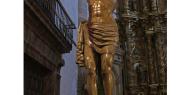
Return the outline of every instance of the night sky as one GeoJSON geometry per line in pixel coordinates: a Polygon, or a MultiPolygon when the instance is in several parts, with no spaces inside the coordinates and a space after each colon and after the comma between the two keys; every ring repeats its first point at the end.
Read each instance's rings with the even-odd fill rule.
{"type": "MultiPolygon", "coordinates": [[[[63,55],[64,61],[65,59],[65,66],[61,68],[61,74],[60,91],[60,95],[77,95],[77,77],[78,67],[75,62],[76,55],[75,57],[76,48],[74,45],[71,52],[63,55]]],[[[74,22],[76,27],[78,27],[78,0],[61,0],[61,1],[67,12],[71,18],[73,22],[74,22]]],[[[77,36],[77,30],[76,28],[73,32],[74,41],[76,42],[77,36]]]]}

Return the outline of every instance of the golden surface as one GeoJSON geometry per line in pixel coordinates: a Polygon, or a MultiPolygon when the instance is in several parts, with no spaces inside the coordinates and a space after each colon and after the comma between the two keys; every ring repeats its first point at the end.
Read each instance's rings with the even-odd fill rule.
{"type": "Polygon", "coordinates": [[[115,50],[118,40],[118,32],[117,25],[112,15],[114,9],[115,9],[116,4],[117,3],[112,0],[88,0],[89,10],[89,18],[88,22],[81,22],[79,28],[78,32],[77,53],[77,62],[80,66],[84,66],[87,68],[88,72],[87,78],[88,94],[91,95],[97,95],[96,68],[95,58],[94,53],[96,53],[100,54],[101,60],[101,68],[103,79],[104,89],[105,95],[112,95],[113,84],[112,67],[115,50]]]}

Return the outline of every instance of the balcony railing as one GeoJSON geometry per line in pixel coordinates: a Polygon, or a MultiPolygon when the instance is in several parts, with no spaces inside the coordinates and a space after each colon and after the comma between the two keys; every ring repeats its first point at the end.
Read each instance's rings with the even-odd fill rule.
{"type": "Polygon", "coordinates": [[[48,17],[58,31],[62,33],[66,40],[70,43],[75,45],[76,46],[75,42],[73,40],[73,30],[71,29],[76,29],[75,25],[74,24],[68,15],[66,11],[63,6],[59,0],[34,0],[44,12],[48,17]]]}

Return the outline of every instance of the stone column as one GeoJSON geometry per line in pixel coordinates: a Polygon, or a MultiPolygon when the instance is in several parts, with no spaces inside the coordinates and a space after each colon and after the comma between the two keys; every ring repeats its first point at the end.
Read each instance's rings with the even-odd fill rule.
{"type": "Polygon", "coordinates": [[[166,34],[161,32],[158,32],[156,35],[156,45],[158,61],[159,65],[158,63],[159,73],[158,71],[159,75],[159,81],[160,89],[160,93],[166,93],[167,76],[167,65],[166,61],[167,63],[166,58],[167,53],[166,46],[166,34]]]}
{"type": "MultiPolygon", "coordinates": [[[[127,76],[128,80],[128,83],[127,81],[128,85],[128,89],[129,95],[136,95],[134,94],[138,91],[136,91],[137,83],[137,77],[133,67],[134,63],[134,59],[129,55],[128,57],[129,57],[127,65],[127,70],[128,78],[127,76]]],[[[131,51],[130,49],[129,51],[131,51]]]]}
{"type": "Polygon", "coordinates": [[[135,57],[136,45],[135,39],[136,35],[134,28],[135,26],[135,20],[130,20],[129,29],[127,32],[127,38],[128,36],[127,41],[127,45],[128,43],[127,47],[128,51],[127,49],[127,84],[128,84],[127,86],[128,90],[128,94],[131,95],[136,95],[137,91],[137,77],[136,73],[134,69],[134,65],[136,61],[135,57]]]}
{"type": "Polygon", "coordinates": [[[156,83],[156,72],[155,71],[156,69],[154,60],[156,60],[154,58],[152,45],[153,45],[152,39],[153,33],[153,29],[148,29],[150,30],[146,31],[147,42],[147,46],[148,52],[147,51],[148,55],[148,69],[149,81],[148,79],[149,87],[149,94],[152,95],[157,95],[157,87],[158,85],[156,83]]]}

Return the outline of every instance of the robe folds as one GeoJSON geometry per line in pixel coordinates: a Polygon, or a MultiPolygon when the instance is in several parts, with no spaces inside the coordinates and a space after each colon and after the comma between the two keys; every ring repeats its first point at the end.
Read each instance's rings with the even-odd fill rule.
{"type": "Polygon", "coordinates": [[[85,64],[84,60],[85,56],[84,52],[85,46],[89,46],[95,51],[100,54],[109,53],[114,54],[115,48],[117,47],[118,41],[118,31],[117,26],[115,26],[111,24],[95,24],[88,25],[87,21],[84,21],[80,23],[78,31],[77,48],[77,53],[76,51],[77,57],[76,63],[80,65],[78,66],[84,66],[85,64]]]}

